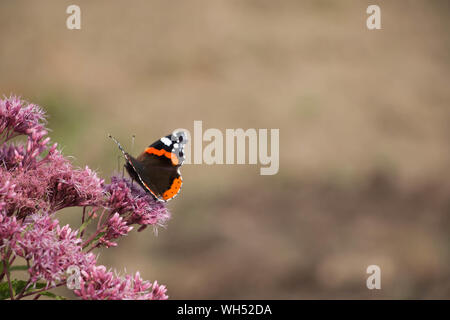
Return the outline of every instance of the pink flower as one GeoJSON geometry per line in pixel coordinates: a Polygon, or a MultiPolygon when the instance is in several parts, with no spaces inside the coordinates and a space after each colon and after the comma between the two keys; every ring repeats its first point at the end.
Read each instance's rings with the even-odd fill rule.
{"type": "Polygon", "coordinates": [[[98,177],[95,172],[86,167],[85,169],[74,169],[68,161],[59,152],[55,152],[36,168],[25,170],[15,170],[13,179],[12,171],[5,168],[0,165],[0,208],[5,206],[10,215],[14,212],[21,218],[36,211],[40,211],[53,212],[66,207],[77,206],[90,206],[101,205],[104,200],[103,180],[98,177]]]}
{"type": "Polygon", "coordinates": [[[10,172],[5,171],[0,168],[0,210],[4,210],[6,213],[8,210],[8,208],[12,202],[14,204],[17,194],[15,191],[15,186],[16,185],[11,182],[12,176],[8,173],[10,172]]]}
{"type": "Polygon", "coordinates": [[[16,246],[18,238],[23,230],[23,228],[20,223],[19,224],[14,216],[8,217],[4,211],[0,210],[0,249],[1,251],[4,247],[8,247],[13,250],[17,248],[16,246]]]}
{"type": "Polygon", "coordinates": [[[23,145],[17,145],[17,146],[13,144],[7,145],[9,144],[5,144],[0,147],[0,163],[2,163],[4,168],[8,169],[9,170],[14,168],[20,166],[26,154],[26,151],[23,145]]]}
{"type": "MultiPolygon", "coordinates": [[[[50,139],[46,136],[48,132],[45,127],[46,123],[45,114],[41,108],[33,104],[28,104],[17,97],[12,96],[3,100],[0,98],[0,141],[6,142],[11,139],[19,135],[28,135],[27,145],[14,148],[10,146],[8,150],[3,150],[0,153],[0,159],[8,154],[6,165],[7,167],[13,164],[20,168],[27,168],[36,166],[38,161],[38,156],[48,149],[50,139]]],[[[8,148],[4,144],[2,148],[8,148]]]]}
{"type": "Polygon", "coordinates": [[[77,237],[77,232],[72,230],[68,225],[60,228],[58,220],[52,220],[49,216],[45,215],[34,214],[28,217],[25,226],[26,231],[18,238],[18,244],[15,249],[15,253],[29,261],[31,265],[29,271],[33,284],[41,279],[45,280],[49,286],[66,279],[66,270],[71,266],[77,266],[82,270],[87,270],[97,263],[94,254],[82,252],[81,239],[77,237]]]}
{"type": "Polygon", "coordinates": [[[170,214],[163,203],[155,200],[151,195],[143,190],[140,186],[135,183],[133,184],[129,179],[112,176],[111,179],[111,183],[104,188],[110,196],[106,206],[110,208],[113,212],[117,212],[122,215],[129,214],[125,216],[128,224],[136,224],[141,225],[140,231],[149,225],[158,226],[165,226],[165,225],[170,217],[170,214]]]}
{"type": "Polygon", "coordinates": [[[113,212],[116,212],[122,215],[133,210],[133,204],[134,198],[130,189],[128,181],[125,179],[120,179],[115,176],[111,177],[111,184],[105,185],[105,191],[110,195],[105,205],[113,212]]]}
{"type": "Polygon", "coordinates": [[[159,285],[157,281],[154,281],[153,285],[152,286],[152,291],[151,300],[166,300],[168,299],[167,290],[165,285],[159,285]]]}
{"type": "Polygon", "coordinates": [[[78,169],[74,169],[68,164],[61,164],[60,169],[49,168],[49,174],[47,177],[49,181],[49,187],[48,192],[52,210],[59,210],[66,207],[79,206],[92,206],[101,205],[103,201],[104,190],[103,189],[103,180],[98,177],[95,172],[87,167],[83,170],[78,169]]]}
{"type": "Polygon", "coordinates": [[[38,210],[43,210],[48,207],[45,195],[46,195],[46,182],[42,180],[40,172],[29,172],[21,170],[14,171],[9,171],[0,166],[0,201],[8,214],[11,215],[14,213],[20,218],[38,210]]]}
{"type": "Polygon", "coordinates": [[[82,272],[82,278],[80,282],[80,289],[73,292],[85,300],[164,300],[168,298],[165,286],[159,286],[156,281],[153,284],[147,281],[143,281],[138,271],[134,276],[128,275],[124,277],[119,277],[115,275],[110,271],[106,271],[106,267],[102,266],[95,266],[86,272],[82,272]]]}
{"type": "Polygon", "coordinates": [[[127,222],[121,217],[116,212],[108,221],[106,225],[106,231],[104,235],[99,239],[99,242],[107,247],[117,246],[117,243],[110,241],[121,237],[119,236],[124,236],[128,234],[134,227],[128,226],[127,222]]]}
{"type": "Polygon", "coordinates": [[[26,102],[15,96],[10,96],[10,98],[0,99],[0,135],[3,135],[5,142],[15,136],[22,134],[32,136],[43,136],[47,134],[45,127],[46,122],[45,113],[39,106],[32,104],[26,104],[26,102]]]}

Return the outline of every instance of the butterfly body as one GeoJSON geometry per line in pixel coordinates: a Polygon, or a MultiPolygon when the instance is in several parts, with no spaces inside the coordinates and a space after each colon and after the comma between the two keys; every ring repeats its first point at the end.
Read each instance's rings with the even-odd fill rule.
{"type": "Polygon", "coordinates": [[[184,161],[184,147],[187,142],[186,134],[182,131],[177,131],[158,140],[145,149],[137,158],[133,157],[122,148],[119,142],[110,136],[118,145],[124,156],[126,161],[125,168],[129,174],[141,187],[152,195],[157,201],[166,202],[172,199],[179,193],[182,183],[182,178],[179,170],[184,161]]]}

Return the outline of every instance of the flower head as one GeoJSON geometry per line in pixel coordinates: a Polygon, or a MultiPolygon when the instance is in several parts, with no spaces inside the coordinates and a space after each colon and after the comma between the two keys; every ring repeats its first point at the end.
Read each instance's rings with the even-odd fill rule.
{"type": "Polygon", "coordinates": [[[18,222],[14,216],[11,217],[7,216],[5,211],[0,210],[0,249],[2,249],[6,246],[13,249],[16,248],[17,241],[23,229],[22,225],[18,222]]]}
{"type": "Polygon", "coordinates": [[[117,243],[110,241],[120,237],[128,234],[134,227],[128,225],[126,221],[116,212],[112,217],[108,219],[106,226],[106,231],[104,235],[99,239],[99,242],[107,247],[117,246],[117,243]]]}
{"type": "Polygon", "coordinates": [[[100,205],[103,201],[103,180],[98,177],[95,172],[87,167],[83,170],[79,169],[74,169],[67,163],[62,162],[60,168],[49,168],[49,198],[53,210],[58,210],[66,207],[79,206],[91,206],[100,205]]]}
{"type": "Polygon", "coordinates": [[[114,275],[112,271],[107,271],[105,266],[95,266],[86,272],[82,272],[82,278],[80,282],[80,290],[75,290],[75,294],[86,300],[164,300],[168,298],[165,286],[159,286],[156,281],[153,284],[147,281],[143,281],[138,271],[134,276],[128,275],[121,277],[114,275]]]}
{"type": "Polygon", "coordinates": [[[110,195],[106,205],[114,212],[124,215],[128,213],[126,220],[128,224],[137,224],[141,226],[140,230],[149,225],[158,226],[164,226],[170,217],[170,214],[164,204],[156,200],[148,193],[143,190],[140,186],[135,183],[132,183],[129,179],[116,176],[111,176],[111,183],[104,188],[110,195]]]}
{"type": "Polygon", "coordinates": [[[21,237],[19,237],[18,244],[15,248],[15,253],[29,261],[31,265],[29,271],[33,284],[41,279],[45,280],[48,285],[52,285],[66,278],[66,272],[69,267],[74,265],[79,267],[82,270],[87,270],[96,263],[95,256],[91,253],[82,252],[81,239],[77,237],[77,231],[72,230],[68,225],[60,228],[58,220],[53,220],[47,215],[34,214],[27,218],[25,226],[26,230],[21,237]]]}
{"type": "Polygon", "coordinates": [[[26,102],[15,96],[11,96],[8,98],[0,99],[0,134],[4,135],[5,141],[15,136],[22,134],[36,137],[42,137],[47,134],[45,127],[46,124],[45,113],[40,107],[34,104],[26,104],[26,102]]]}
{"type": "Polygon", "coordinates": [[[5,164],[13,164],[21,168],[26,168],[33,167],[37,165],[39,155],[48,150],[48,146],[50,139],[46,136],[48,132],[45,126],[46,120],[44,111],[38,106],[34,104],[29,104],[17,97],[13,96],[5,99],[0,99],[0,141],[6,142],[11,139],[19,135],[27,135],[27,145],[14,148],[2,146],[9,149],[0,151],[0,158],[8,160],[5,164]]]}

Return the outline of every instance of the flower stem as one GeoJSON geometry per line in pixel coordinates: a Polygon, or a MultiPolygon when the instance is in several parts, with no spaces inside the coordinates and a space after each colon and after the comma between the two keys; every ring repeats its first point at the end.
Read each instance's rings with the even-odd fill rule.
{"type": "Polygon", "coordinates": [[[51,287],[47,288],[43,288],[36,291],[31,292],[23,295],[20,297],[20,299],[25,297],[40,293],[46,291],[59,287],[66,284],[66,281],[64,281],[60,283],[51,287]]]}
{"type": "Polygon", "coordinates": [[[102,229],[97,229],[96,232],[94,232],[84,243],[83,241],[82,247],[83,249],[87,247],[95,238],[96,236],[100,234],[101,230],[102,229]]]}
{"type": "Polygon", "coordinates": [[[14,292],[12,286],[12,285],[10,277],[9,266],[6,261],[7,260],[3,260],[4,268],[6,271],[6,275],[8,282],[9,287],[10,295],[11,300],[15,300],[14,297],[14,292]]]}
{"type": "Polygon", "coordinates": [[[26,285],[20,293],[18,294],[16,298],[19,299],[23,296],[29,287],[31,283],[31,278],[30,278],[27,283],[26,285]]]}
{"type": "MultiPolygon", "coordinates": [[[[81,224],[83,225],[85,221],[86,206],[84,206],[83,209],[82,219],[81,224]]],[[[80,236],[81,237],[83,237],[85,230],[82,230],[80,236]]]]}

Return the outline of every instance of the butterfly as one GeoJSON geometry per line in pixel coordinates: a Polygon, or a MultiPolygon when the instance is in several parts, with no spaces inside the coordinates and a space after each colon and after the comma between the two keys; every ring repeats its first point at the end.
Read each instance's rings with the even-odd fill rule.
{"type": "Polygon", "coordinates": [[[182,177],[180,172],[180,168],[185,159],[184,147],[188,141],[185,131],[176,131],[163,137],[152,144],[147,148],[136,158],[135,158],[125,151],[118,141],[110,135],[109,136],[118,146],[125,158],[125,168],[132,179],[138,182],[140,186],[154,197],[156,201],[166,202],[174,198],[180,191],[182,183],[182,177]]]}

